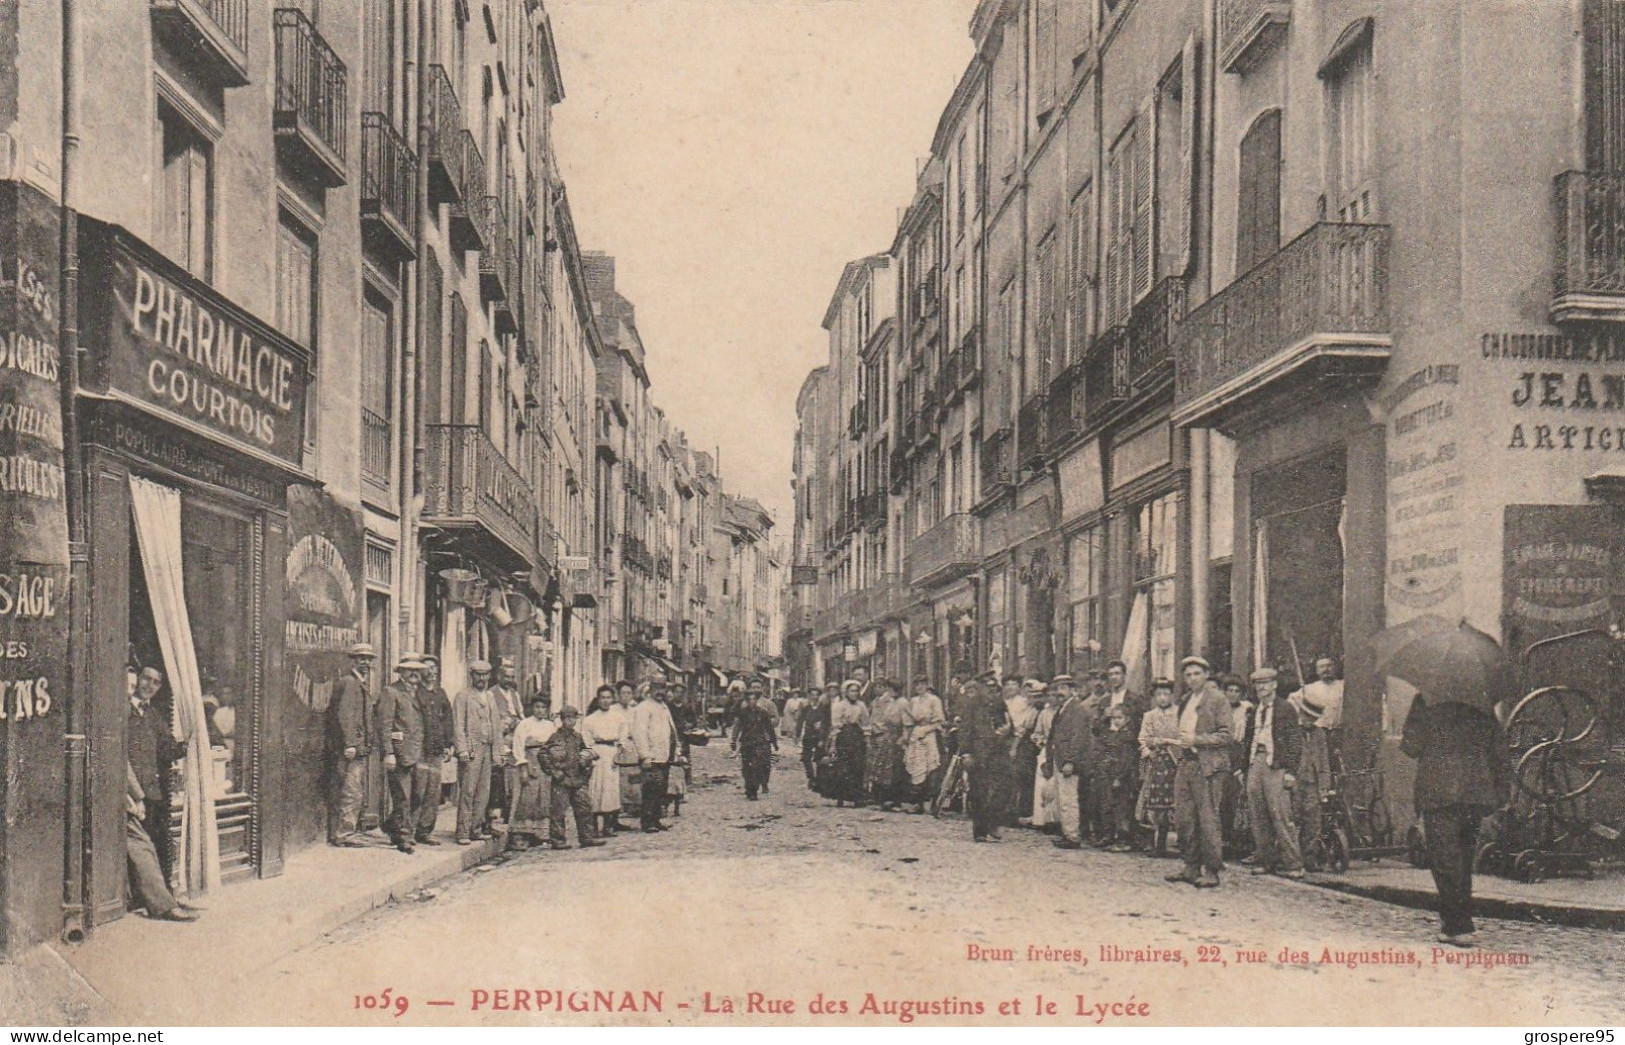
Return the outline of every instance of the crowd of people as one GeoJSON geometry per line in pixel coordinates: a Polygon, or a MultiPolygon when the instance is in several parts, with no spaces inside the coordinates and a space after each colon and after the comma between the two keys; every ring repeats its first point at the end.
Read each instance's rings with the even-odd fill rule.
{"type": "Polygon", "coordinates": [[[920,813],[935,802],[969,812],[976,842],[998,842],[1005,827],[1030,827],[1053,835],[1057,849],[1096,848],[1167,855],[1172,833],[1185,866],[1168,878],[1204,888],[1216,887],[1227,860],[1240,860],[1255,873],[1301,878],[1321,830],[1321,802],[1338,768],[1344,687],[1331,658],[1317,660],[1313,680],[1286,693],[1274,668],[1218,678],[1204,658],[1192,655],[1181,663],[1182,688],[1166,678],[1154,679],[1146,696],[1129,688],[1127,667],[1121,660],[1077,678],[1066,673],[1046,679],[956,671],[940,696],[922,675],[905,692],[896,682],[856,669],[852,678],[785,700],[780,728],[799,742],[808,787],[840,806],[874,805],[920,813]]]}

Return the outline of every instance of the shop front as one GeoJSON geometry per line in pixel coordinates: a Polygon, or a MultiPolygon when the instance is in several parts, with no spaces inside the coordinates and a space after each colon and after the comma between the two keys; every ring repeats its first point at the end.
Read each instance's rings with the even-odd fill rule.
{"type": "Polygon", "coordinates": [[[359,519],[327,536],[346,545],[297,549],[290,532],[290,485],[305,496],[313,482],[301,467],[309,359],[300,349],[118,228],[85,221],[81,229],[85,262],[80,305],[87,358],[79,415],[86,473],[90,579],[88,711],[91,860],[88,903],[93,921],[108,921],[124,913],[126,744],[135,679],[146,668],[162,672],[163,686],[147,713],[167,716],[186,738],[172,765],[160,765],[162,818],[153,837],[172,883],[196,896],[226,881],[279,874],[289,850],[309,840],[308,823],[319,817],[325,761],[316,751],[333,674],[286,655],[347,646],[358,632],[359,519]]]}

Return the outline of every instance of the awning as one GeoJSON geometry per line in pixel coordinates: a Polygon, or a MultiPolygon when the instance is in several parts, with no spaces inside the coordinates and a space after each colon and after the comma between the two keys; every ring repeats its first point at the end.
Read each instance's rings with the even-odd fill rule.
{"type": "Polygon", "coordinates": [[[684,674],[683,670],[674,662],[656,653],[636,650],[637,654],[668,673],[679,675],[684,674]]]}
{"type": "Polygon", "coordinates": [[[856,642],[858,659],[866,659],[874,656],[877,651],[879,634],[878,630],[872,629],[858,634],[856,642]]]}
{"type": "Polygon", "coordinates": [[[722,671],[714,667],[709,668],[722,686],[726,687],[729,682],[728,676],[722,671]]]}

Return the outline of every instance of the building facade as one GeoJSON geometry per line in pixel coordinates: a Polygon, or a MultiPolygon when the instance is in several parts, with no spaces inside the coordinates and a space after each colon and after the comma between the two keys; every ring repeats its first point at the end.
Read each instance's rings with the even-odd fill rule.
{"type": "MultiPolygon", "coordinates": [[[[786,655],[811,682],[860,664],[943,679],[956,665],[1042,675],[1127,661],[1133,686],[1176,673],[1178,658],[1192,651],[1238,671],[1337,659],[1346,678],[1348,759],[1388,767],[1412,694],[1373,675],[1373,637],[1423,613],[1469,620],[1520,656],[1534,641],[1613,623],[1618,498],[1616,338],[1618,250],[1606,231],[1618,201],[1620,5],[1586,0],[1546,5],[1296,3],[1259,0],[985,0],[969,26],[977,52],[949,99],[885,264],[897,272],[887,551],[874,561],[852,553],[850,500],[863,490],[844,468],[864,442],[845,439],[861,350],[838,344],[802,390],[795,462],[797,516],[786,655]],[[902,662],[880,657],[863,636],[901,602],[902,662]],[[1520,73],[1482,84],[1473,71],[1494,55],[1517,54],[1520,73]],[[863,561],[899,564],[901,594],[863,561]]],[[[1578,672],[1597,685],[1606,654],[1589,650],[1578,672]]],[[[1387,777],[1396,797],[1408,786],[1399,770],[1387,777]]]]}

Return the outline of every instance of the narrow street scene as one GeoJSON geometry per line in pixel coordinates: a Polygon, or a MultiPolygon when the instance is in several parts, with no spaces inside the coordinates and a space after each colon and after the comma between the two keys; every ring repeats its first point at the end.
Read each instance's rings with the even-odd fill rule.
{"type": "Polygon", "coordinates": [[[0,11],[0,1025],[1573,1025],[1625,1023],[1625,398],[1625,0],[670,0],[31,0],[0,11]]]}

